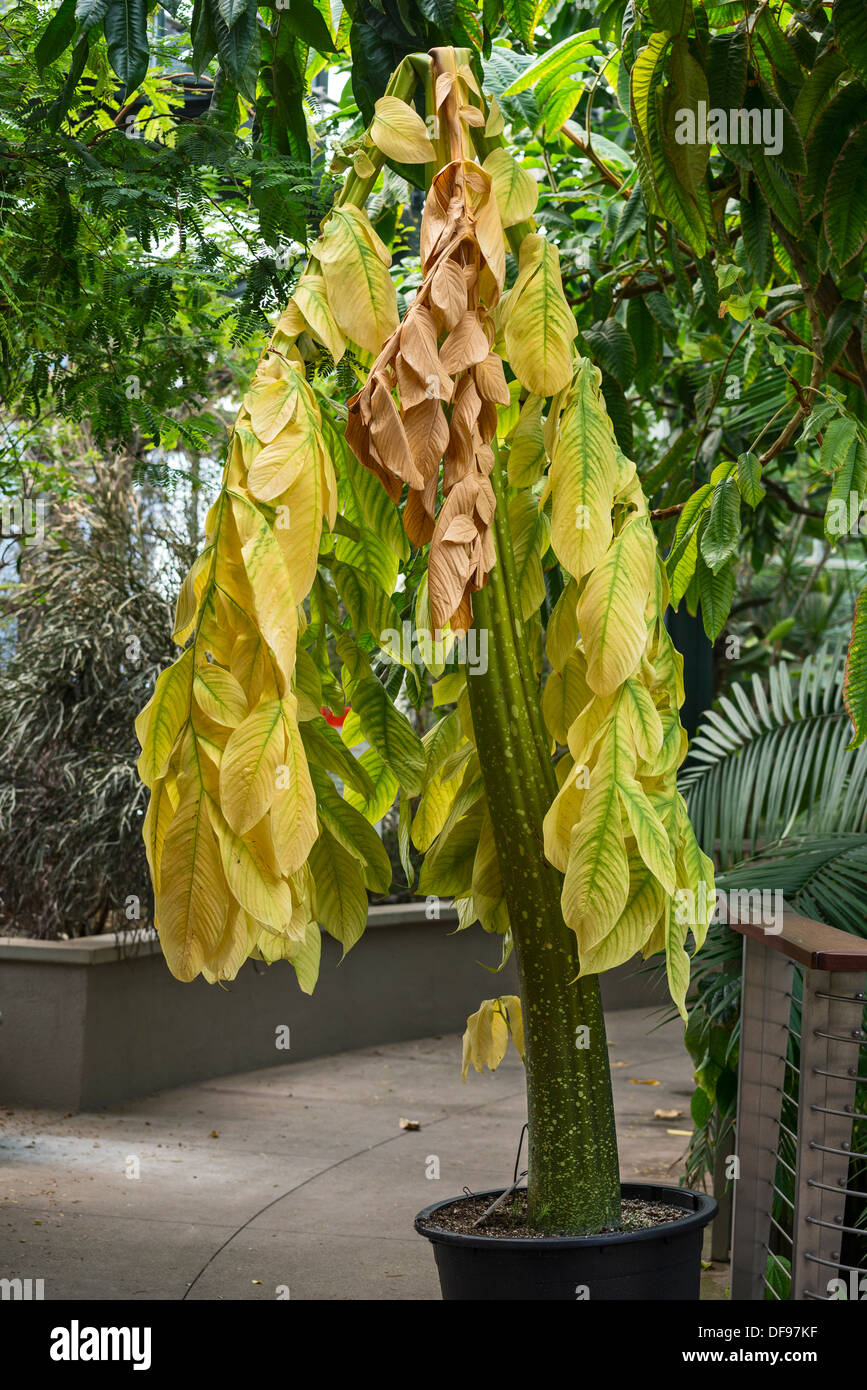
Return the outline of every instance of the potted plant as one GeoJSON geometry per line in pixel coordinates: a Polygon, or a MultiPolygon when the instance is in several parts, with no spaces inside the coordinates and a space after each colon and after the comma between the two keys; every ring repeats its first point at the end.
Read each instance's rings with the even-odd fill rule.
{"type": "Polygon", "coordinates": [[[290,960],[305,991],[316,982],[321,926],[350,949],[365,930],[368,890],[387,891],[392,869],[373,826],[399,791],[401,856],[411,876],[410,843],[425,854],[417,892],[455,898],[463,927],[477,920],[516,954],[520,995],[484,1001],[464,1035],[464,1067],[499,1064],[510,1036],[525,1061],[529,1114],[528,1189],[511,1197],[515,1227],[471,1226],[458,1198],[419,1215],[416,1228],[434,1242],[446,1298],[697,1297],[701,1233],[715,1205],[700,1193],[620,1184],[599,973],[635,955],[664,952],[672,996],[682,1014],[689,980],[688,933],[700,947],[714,902],[712,865],[698,848],[675,779],[688,742],[679,721],[683,666],[663,623],[669,589],[637,471],[617,446],[593,363],[578,356],[554,243],[533,229],[537,184],[505,148],[497,102],[484,100],[464,51],[439,48],[400,65],[364,139],[343,153],[351,170],[242,402],[203,550],[181,588],[174,634],[182,655],[163,673],[137,723],[141,775],[152,791],[144,829],[163,952],[178,979],[230,980],[247,957],[290,960]],[[417,289],[401,319],[385,247],[364,209],[385,162],[426,183],[417,289]],[[421,739],[404,711],[429,698],[440,719],[421,739]],[[350,709],[339,733],[320,711],[350,709]],[[624,1204],[641,1207],[636,1230],[624,1224],[624,1204]],[[345,405],[335,396],[348,377],[354,389],[345,405]],[[507,248],[518,272],[506,291],[507,248]]]}

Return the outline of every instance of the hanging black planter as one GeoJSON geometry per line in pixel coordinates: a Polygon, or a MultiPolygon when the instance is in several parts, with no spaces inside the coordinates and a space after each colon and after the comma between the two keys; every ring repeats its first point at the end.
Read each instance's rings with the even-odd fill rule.
{"type": "MultiPolygon", "coordinates": [[[[622,1183],[622,1198],[636,1198],[682,1208],[689,1214],[671,1222],[635,1231],[576,1237],[516,1238],[451,1232],[436,1228],[437,1212],[461,1199],[452,1198],[428,1207],[416,1216],[415,1229],[433,1243],[443,1300],[587,1300],[591,1301],[697,1300],[699,1296],[703,1229],[716,1215],[717,1203],[711,1196],[687,1189],[639,1183],[622,1183]]],[[[476,1194],[494,1201],[499,1192],[476,1194]]]]}

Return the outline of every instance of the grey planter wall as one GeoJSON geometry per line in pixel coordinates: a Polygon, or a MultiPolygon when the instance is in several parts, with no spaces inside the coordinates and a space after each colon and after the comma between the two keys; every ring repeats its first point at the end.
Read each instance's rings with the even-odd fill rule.
{"type": "MultiPolygon", "coordinates": [[[[65,942],[0,939],[0,1102],[73,1111],[101,1107],[131,1097],[203,1079],[383,1043],[459,1031],[482,999],[517,991],[513,961],[497,976],[482,967],[499,961],[501,942],[477,929],[455,933],[456,913],[446,908],[438,920],[427,920],[424,903],[371,908],[366,936],[342,962],[340,945],[324,935],[321,976],[312,998],[301,994],[289,965],[247,962],[233,983],[222,989],[199,980],[185,985],[172,978],[152,937],[135,940],[108,935],[65,942]],[[289,1050],[276,1046],[289,1028],[289,1050]]],[[[647,976],[637,976],[631,964],[602,978],[608,1008],[663,1002],[650,993],[647,976]]]]}

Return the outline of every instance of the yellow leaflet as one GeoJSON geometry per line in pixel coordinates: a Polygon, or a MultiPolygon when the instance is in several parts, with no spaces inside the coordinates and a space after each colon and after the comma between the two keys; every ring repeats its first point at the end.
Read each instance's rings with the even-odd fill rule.
{"type": "Polygon", "coordinates": [[[177,792],[173,801],[166,779],[159,779],[153,786],[143,826],[143,834],[148,862],[155,893],[159,895],[161,879],[161,862],[166,833],[174,814],[174,810],[177,803],[177,792]]]}
{"type": "Polygon", "coordinates": [[[370,130],[371,139],[387,157],[401,163],[429,163],[435,160],[434,149],[427,135],[425,123],[416,111],[405,102],[395,96],[385,95],[375,102],[374,117],[370,130]]]}
{"type": "Polygon", "coordinates": [[[560,744],[566,744],[569,730],[576,718],[593,697],[586,679],[586,665],[583,654],[579,651],[573,650],[563,666],[562,674],[555,669],[548,677],[542,696],[542,711],[546,726],[552,737],[560,744]]]}
{"type": "Polygon", "coordinates": [[[211,719],[221,725],[234,728],[246,717],[248,710],[247,698],[241,685],[231,672],[211,663],[202,666],[196,671],[194,681],[194,693],[197,705],[211,719]]]}
{"type": "Polygon", "coordinates": [[[179,804],[166,834],[161,861],[161,889],[156,899],[155,921],[164,955],[171,971],[178,979],[189,981],[197,975],[216,949],[222,936],[229,907],[229,895],[207,809],[207,795],[195,756],[179,779],[179,804]]]}
{"type": "Polygon", "coordinates": [[[243,402],[245,409],[249,412],[252,430],[262,444],[269,444],[293,418],[297,407],[299,376],[295,369],[275,354],[268,354],[259,365],[243,402]]]}
{"type": "Polygon", "coordinates": [[[348,204],[333,209],[313,251],[322,267],[329,302],[342,333],[373,354],[378,353],[384,341],[398,327],[396,292],[388,271],[391,256],[373,229],[365,213],[348,204]]]}
{"type": "Polygon", "coordinates": [[[212,547],[208,545],[196,559],[184,579],[177,601],[172,639],[179,647],[184,647],[194,628],[202,597],[207,585],[211,569],[212,557],[212,547]]]}
{"type": "Polygon", "coordinates": [[[241,543],[243,563],[252,593],[256,617],[263,636],[273,652],[288,687],[294,667],[297,630],[297,614],[291,581],[279,544],[265,519],[252,502],[237,493],[231,492],[232,509],[241,543]]]}
{"type": "Polygon", "coordinates": [[[255,942],[255,934],[249,929],[246,915],[237,903],[230,899],[225,927],[217,947],[202,970],[202,974],[209,983],[233,980],[249,954],[255,942]]]}
{"type": "Polygon", "coordinates": [[[345,955],[363,934],[367,921],[368,903],[362,868],[357,859],[326,830],[322,829],[311,850],[308,861],[314,884],[313,897],[316,917],[327,932],[342,943],[345,955]]]}
{"type": "Polygon", "coordinates": [[[233,833],[215,802],[211,800],[208,805],[208,812],[218,840],[222,865],[231,892],[244,909],[263,925],[279,930],[287,929],[292,917],[292,900],[289,885],[269,868],[261,851],[249,840],[233,833]]]}
{"type": "Polygon", "coordinates": [[[663,926],[666,960],[666,968],[670,994],[682,1018],[687,1021],[685,1002],[688,988],[690,971],[689,958],[684,946],[686,928],[678,924],[672,900],[668,900],[663,919],[663,926]]]}
{"type": "Polygon", "coordinates": [[[311,464],[315,455],[315,445],[305,419],[297,419],[285,427],[270,444],[263,448],[252,461],[247,478],[247,486],[254,497],[264,501],[270,501],[280,496],[294,483],[303,468],[311,464]]]}
{"type": "Polygon", "coordinates": [[[274,849],[281,872],[288,876],[300,869],[307,857],[318,832],[315,796],[292,702],[286,699],[283,703],[283,718],[287,736],[283,765],[278,772],[276,794],[271,806],[270,819],[274,849]]]}
{"type": "Polygon", "coordinates": [[[667,894],[673,895],[675,891],[675,872],[667,833],[664,826],[640,784],[631,777],[623,777],[618,783],[618,792],[641,857],[644,862],[660,883],[667,894]]]}
{"type": "Polygon", "coordinates": [[[313,333],[327,349],[331,355],[335,364],[342,358],[346,348],[346,340],[341,332],[327,296],[326,282],[323,276],[314,274],[308,271],[297,284],[294,299],[299,309],[313,333]]]}
{"type": "Polygon", "coordinates": [[[626,905],[629,885],[628,864],[623,833],[620,802],[610,763],[614,760],[606,749],[591,775],[589,788],[582,803],[580,820],[573,826],[561,901],[565,922],[577,935],[579,955],[596,946],[614,928],[626,905]]]}
{"type": "Polygon", "coordinates": [[[650,764],[660,751],[663,741],[663,724],[658,711],[649,692],[639,679],[630,679],[625,682],[623,693],[623,707],[630,729],[637,756],[641,760],[650,764]]]}
{"type": "Polygon", "coordinates": [[[612,536],[611,511],[617,472],[617,450],[610,422],[600,396],[601,373],[586,359],[579,369],[557,434],[549,477],[552,497],[552,546],[563,565],[578,581],[597,564],[609,546],[612,536]]]}
{"type": "Polygon", "coordinates": [[[490,175],[503,226],[509,227],[529,219],[535,210],[538,199],[538,185],[532,174],[522,168],[519,162],[505,149],[501,147],[490,152],[482,167],[490,175]]]}
{"type": "Polygon", "coordinates": [[[683,797],[676,794],[676,819],[679,842],[675,864],[678,887],[691,893],[690,904],[694,907],[690,924],[695,942],[695,951],[701,950],[715,907],[715,887],[713,862],[698,846],[683,797]]]}
{"type": "Polygon", "coordinates": [[[545,648],[547,656],[555,670],[562,672],[575,647],[578,637],[577,605],[578,587],[574,580],[570,580],[559,597],[549,619],[545,634],[545,648]]]}
{"type": "Polygon", "coordinates": [[[549,396],[567,387],[572,377],[571,343],[577,333],[575,321],[563,293],[557,250],[551,242],[535,233],[525,237],[520,248],[519,273],[504,310],[505,338],[508,359],[514,373],[529,392],[542,397],[549,396]]]}
{"type": "Polygon", "coordinates": [[[642,949],[650,939],[665,909],[665,897],[659,883],[637,854],[629,856],[629,897],[625,908],[614,927],[594,948],[581,954],[581,975],[596,974],[624,963],[642,949]]]}
{"type": "Polygon", "coordinates": [[[655,555],[655,542],[647,519],[637,518],[626,523],[588,579],[578,603],[578,619],[587,658],[587,680],[592,689],[600,695],[611,693],[638,669],[647,638],[644,614],[655,555]]]}
{"type": "Polygon", "coordinates": [[[505,1057],[510,1032],[517,1051],[522,1058],[524,1054],[523,1026],[520,999],[516,996],[508,995],[484,1001],[477,1012],[469,1017],[463,1039],[462,1079],[466,1081],[470,1064],[480,1073],[486,1064],[491,1071],[495,1071],[505,1057]]]}
{"type": "Polygon", "coordinates": [[[194,655],[193,648],[189,648],[158,677],[152,697],[135,721],[135,731],[142,749],[137,765],[139,776],[147,786],[152,787],[156,780],[164,775],[174,746],[189,717],[194,655]]]}
{"type": "Polygon", "coordinates": [[[483,927],[489,931],[502,929],[501,918],[505,913],[505,922],[508,926],[508,915],[491,819],[486,809],[473,866],[472,883],[472,896],[476,912],[483,927]]]}
{"type": "Polygon", "coordinates": [[[319,468],[312,464],[304,469],[287,492],[279,499],[274,531],[290,581],[293,593],[299,600],[309,592],[315,578],[322,525],[322,506],[323,498],[322,477],[319,468]]]}
{"type": "Polygon", "coordinates": [[[220,765],[220,799],[222,812],[232,830],[241,836],[251,830],[267,812],[276,794],[278,769],[283,765],[286,739],[281,700],[264,698],[230,734],[220,765]]]}

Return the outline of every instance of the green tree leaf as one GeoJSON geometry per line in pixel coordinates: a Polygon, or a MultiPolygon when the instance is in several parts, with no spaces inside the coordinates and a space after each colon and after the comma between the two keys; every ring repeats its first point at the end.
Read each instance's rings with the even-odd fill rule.
{"type": "Polygon", "coordinates": [[[858,596],[847,656],[843,689],[843,702],[854,728],[853,739],[847,748],[852,749],[859,747],[867,736],[867,586],[858,596]]]}
{"type": "Polygon", "coordinates": [[[845,265],[861,250],[867,240],[867,121],[851,135],[843,147],[833,167],[825,195],[824,212],[824,224],[829,243],[840,265],[845,265]]]}
{"type": "Polygon", "coordinates": [[[867,83],[867,3],[863,0],[834,0],[833,9],[833,25],[838,44],[853,71],[863,82],[867,83]]]}
{"type": "Polygon", "coordinates": [[[701,539],[701,555],[705,563],[715,574],[736,554],[740,538],[740,495],[735,477],[727,477],[716,486],[701,539]]]}
{"type": "Polygon", "coordinates": [[[147,14],[145,0],[112,0],[103,20],[109,60],[114,71],[124,85],[124,96],[128,97],[142,82],[147,72],[149,59],[149,46],[147,30],[147,14]]]}

